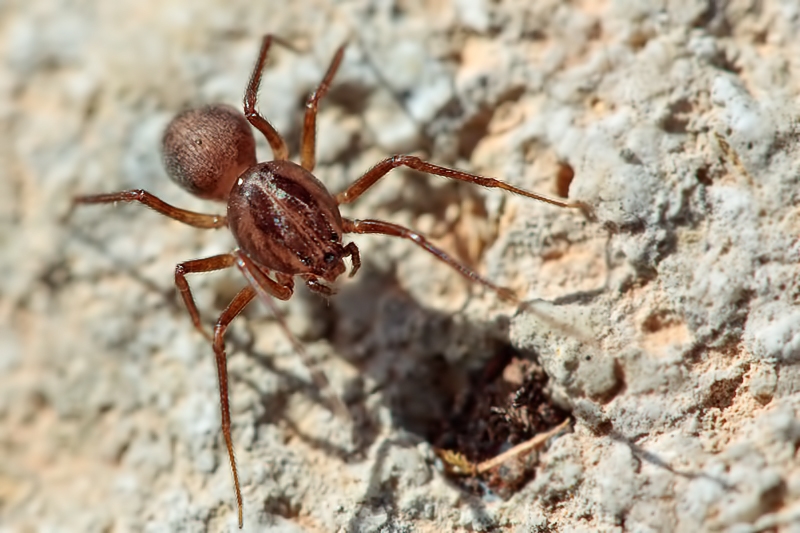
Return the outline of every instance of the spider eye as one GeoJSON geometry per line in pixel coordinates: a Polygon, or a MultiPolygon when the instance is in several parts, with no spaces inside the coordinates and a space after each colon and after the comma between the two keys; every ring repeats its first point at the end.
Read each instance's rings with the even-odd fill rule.
{"type": "Polygon", "coordinates": [[[339,236],[335,231],[331,233],[331,242],[337,242],[339,238],[339,236]]]}
{"type": "Polygon", "coordinates": [[[329,264],[335,261],[336,257],[335,254],[329,252],[324,254],[323,259],[325,263],[329,264]]]}

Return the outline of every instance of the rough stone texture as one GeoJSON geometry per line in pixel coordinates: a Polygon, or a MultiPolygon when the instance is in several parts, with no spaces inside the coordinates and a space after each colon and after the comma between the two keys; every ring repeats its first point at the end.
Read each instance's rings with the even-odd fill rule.
{"type": "MultiPolygon", "coordinates": [[[[172,287],[172,268],[181,261],[230,250],[230,234],[194,230],[134,206],[83,207],[65,222],[70,195],[141,187],[190,210],[223,211],[189,196],[166,180],[157,147],[168,118],[187,106],[220,101],[238,105],[262,34],[276,31],[301,51],[274,50],[264,77],[260,107],[296,149],[304,95],[318,82],[336,46],[347,39],[348,53],[319,119],[318,176],[335,191],[392,151],[410,152],[549,194],[562,190],[594,207],[597,220],[527,200],[396,171],[346,213],[384,218],[423,230],[465,262],[529,298],[570,327],[554,325],[472,286],[410,244],[376,236],[358,237],[366,265],[329,304],[301,291],[281,309],[361,421],[354,427],[338,420],[320,405],[304,368],[262,305],[254,305],[229,333],[233,419],[248,531],[800,531],[800,365],[800,143],[800,7],[793,1],[440,1],[222,1],[12,2],[0,3],[0,167],[0,266],[0,531],[215,531],[236,529],[230,476],[219,434],[216,380],[211,349],[193,328],[172,287]],[[481,367],[499,341],[538,356],[553,382],[553,396],[576,416],[575,429],[542,454],[537,478],[508,501],[478,500],[445,481],[423,437],[446,412],[448,397],[468,371],[481,367]]],[[[210,323],[243,283],[235,271],[191,278],[200,310],[210,323]]]]}

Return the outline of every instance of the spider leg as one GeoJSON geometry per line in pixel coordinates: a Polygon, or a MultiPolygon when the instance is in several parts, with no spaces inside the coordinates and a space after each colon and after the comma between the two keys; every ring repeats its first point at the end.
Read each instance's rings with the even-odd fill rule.
{"type": "Polygon", "coordinates": [[[304,119],[301,147],[301,165],[310,172],[315,168],[315,152],[316,120],[319,102],[328,91],[330,84],[338,69],[343,57],[345,46],[341,45],[338,49],[323,79],[317,88],[309,97],[306,103],[306,111],[304,119]]]}
{"type": "Polygon", "coordinates": [[[237,503],[239,528],[243,526],[243,502],[233,448],[231,433],[231,423],[228,386],[227,359],[224,343],[224,335],[229,325],[234,319],[256,295],[256,291],[249,284],[237,294],[220,316],[214,329],[213,343],[218,374],[221,417],[221,427],[227,450],[233,478],[235,494],[237,503]]]}
{"type": "Polygon", "coordinates": [[[320,391],[327,392],[325,400],[329,409],[343,420],[349,420],[350,418],[347,408],[339,397],[332,392],[328,379],[322,371],[318,369],[316,363],[308,354],[303,345],[294,335],[288,327],[272,297],[287,301],[291,297],[293,289],[292,277],[281,273],[276,273],[277,282],[272,280],[239,249],[232,253],[235,257],[236,265],[254,289],[262,301],[269,307],[285,335],[308,370],[314,384],[320,391]],[[280,287],[285,292],[279,292],[273,288],[280,287]]]}
{"type": "Polygon", "coordinates": [[[161,214],[178,221],[191,226],[204,229],[213,229],[227,226],[227,217],[222,215],[211,215],[194,212],[175,207],[161,200],[147,191],[140,189],[135,189],[114,193],[100,194],[74,197],[71,209],[78,204],[93,204],[127,202],[139,202],[161,214]]]}
{"type": "Polygon", "coordinates": [[[516,305],[552,326],[573,337],[591,345],[597,346],[596,340],[588,333],[580,328],[548,315],[530,303],[520,300],[512,290],[495,284],[454,259],[445,252],[431,243],[422,235],[412,230],[393,223],[371,219],[359,220],[343,219],[343,225],[345,232],[363,234],[380,234],[403,238],[409,240],[454,269],[470,281],[476,282],[492,290],[502,299],[516,305]]]}
{"type": "Polygon", "coordinates": [[[352,267],[348,277],[353,277],[360,268],[361,264],[360,252],[355,243],[351,242],[344,246],[346,256],[350,256],[352,263],[352,267]]]}
{"type": "Polygon", "coordinates": [[[221,429],[226,445],[232,472],[240,527],[242,527],[243,519],[242,507],[243,503],[233,449],[231,430],[227,367],[227,359],[224,346],[224,333],[231,322],[255,296],[255,291],[250,284],[238,293],[220,316],[214,329],[213,337],[206,332],[202,325],[198,311],[185,276],[189,273],[197,273],[214,271],[228,268],[234,265],[235,259],[234,254],[223,254],[206,258],[184,262],[177,265],[175,271],[175,281],[185,304],[191,316],[194,325],[212,345],[214,349],[218,376],[219,397],[221,416],[221,429]]]}
{"type": "Polygon", "coordinates": [[[461,181],[472,183],[489,188],[499,188],[520,195],[561,207],[567,207],[587,209],[586,205],[580,202],[568,202],[524,190],[496,179],[477,175],[428,163],[415,156],[401,155],[396,155],[380,162],[374,166],[345,190],[336,195],[336,199],[339,204],[350,203],[359,197],[392,169],[403,166],[422,172],[461,181]]]}
{"type": "Polygon", "coordinates": [[[276,160],[284,160],[288,159],[288,148],[283,138],[278,132],[256,109],[256,103],[263,70],[266,61],[267,53],[273,40],[273,35],[266,35],[263,39],[259,54],[246,90],[244,101],[244,114],[250,123],[260,131],[266,138],[273,152],[273,158],[276,160]]]}
{"type": "Polygon", "coordinates": [[[454,269],[467,279],[485,286],[495,292],[503,299],[515,303],[520,302],[511,290],[500,286],[493,283],[451,257],[445,252],[431,243],[422,235],[412,230],[393,223],[371,219],[359,220],[343,219],[344,232],[362,234],[380,234],[403,238],[409,240],[454,269]]]}
{"type": "Polygon", "coordinates": [[[188,261],[177,264],[175,270],[175,283],[179,291],[195,327],[209,342],[213,342],[212,338],[203,327],[200,318],[199,312],[194,301],[189,284],[186,279],[186,274],[208,272],[225,269],[234,265],[234,257],[230,254],[223,254],[202,259],[188,261]]]}
{"type": "Polygon", "coordinates": [[[321,282],[317,276],[310,275],[305,277],[306,285],[308,289],[327,298],[336,294],[336,289],[332,287],[321,282]]]}
{"type": "Polygon", "coordinates": [[[285,301],[292,297],[294,285],[291,277],[281,276],[280,282],[272,279],[244,253],[237,248],[231,255],[234,263],[260,297],[265,301],[271,301],[271,296],[285,301]]]}

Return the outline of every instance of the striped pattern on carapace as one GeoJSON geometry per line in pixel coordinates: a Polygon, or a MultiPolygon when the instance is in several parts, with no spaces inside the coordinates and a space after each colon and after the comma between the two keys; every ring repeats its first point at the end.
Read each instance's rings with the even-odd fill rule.
{"type": "Polygon", "coordinates": [[[287,161],[272,161],[256,165],[239,177],[230,194],[228,205],[228,218],[230,227],[239,247],[256,263],[267,270],[297,275],[313,274],[333,283],[346,269],[342,257],[349,255],[342,243],[343,227],[337,203],[321,182],[302,167],[287,161]]]}

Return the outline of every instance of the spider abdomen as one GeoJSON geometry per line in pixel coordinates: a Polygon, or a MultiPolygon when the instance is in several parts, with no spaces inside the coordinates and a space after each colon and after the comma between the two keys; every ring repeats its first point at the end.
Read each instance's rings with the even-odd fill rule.
{"type": "Polygon", "coordinates": [[[244,115],[235,108],[225,105],[211,105],[182,112],[171,121],[162,139],[163,159],[168,175],[180,186],[191,193],[202,198],[225,202],[235,180],[242,172],[256,164],[255,142],[250,125],[244,115]]]}

